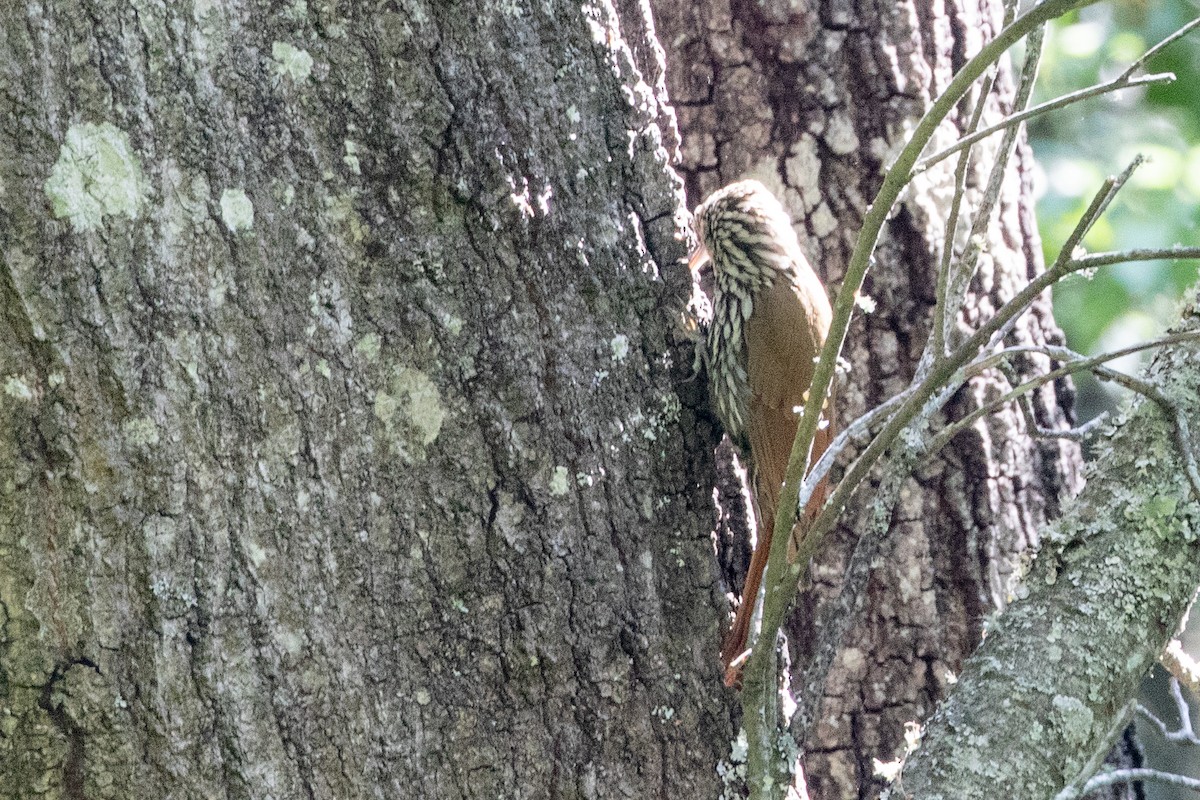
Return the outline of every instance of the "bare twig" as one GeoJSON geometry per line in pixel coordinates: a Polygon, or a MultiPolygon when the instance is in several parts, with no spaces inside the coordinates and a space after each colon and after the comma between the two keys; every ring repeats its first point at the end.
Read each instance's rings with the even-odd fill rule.
{"type": "MultiPolygon", "coordinates": [[[[1036,277],[997,311],[993,318],[959,349],[960,354],[987,332],[987,350],[999,346],[1017,318],[1033,301],[1040,293],[1069,274],[1093,268],[1098,265],[1082,256],[1078,259],[1073,256],[1082,239],[1111,203],[1117,193],[1144,159],[1139,154],[1123,172],[1104,181],[1059,252],[1054,262],[1041,274],[1036,277]]],[[[1123,259],[1114,259],[1111,263],[1118,263],[1123,259]]],[[[1122,251],[1131,255],[1136,251],[1122,251]]]]}
{"type": "Polygon", "coordinates": [[[1180,722],[1179,728],[1175,730],[1170,730],[1164,721],[1145,706],[1138,704],[1137,713],[1146,723],[1156,728],[1162,738],[1172,743],[1193,746],[1200,746],[1200,739],[1196,735],[1191,724],[1190,713],[1190,708],[1181,691],[1179,681],[1172,676],[1170,687],[1180,722]]]}
{"type": "Polygon", "coordinates": [[[1074,267],[1071,271],[1078,271],[1091,269],[1102,266],[1139,261],[1182,259],[1193,259],[1200,258],[1200,247],[1176,246],[1165,248],[1138,248],[1116,252],[1106,252],[1083,255],[1074,258],[1074,267]]]}
{"type": "Polygon", "coordinates": [[[872,430],[880,424],[882,418],[899,407],[912,391],[912,386],[896,395],[860,416],[839,432],[822,456],[811,468],[801,489],[798,502],[801,507],[806,505],[811,495],[812,488],[819,484],[829,473],[840,454],[853,442],[871,434],[872,430]]]}
{"type": "MultiPolygon", "coordinates": [[[[996,151],[986,185],[977,206],[965,249],[956,266],[948,274],[950,283],[946,298],[948,306],[939,316],[947,327],[945,340],[949,341],[950,325],[954,310],[962,306],[971,281],[977,270],[979,257],[983,250],[993,210],[999,201],[1005,173],[1018,140],[1019,126],[1012,126],[1005,131],[1003,139],[996,151]]],[[[1028,103],[1036,80],[1045,30],[1038,28],[1027,37],[1027,54],[1013,108],[1024,108],[1028,103]]]]}
{"type": "MultiPolygon", "coordinates": [[[[1029,429],[1037,438],[1053,438],[1081,442],[1085,440],[1107,419],[1107,412],[1102,413],[1081,425],[1065,429],[1053,429],[1042,426],[1036,417],[1031,400],[1031,391],[1014,398],[1029,429]]],[[[1020,386],[1022,382],[1013,367],[1005,362],[1001,362],[997,367],[1012,388],[1020,386]]]]}
{"type": "MultiPolygon", "coordinates": [[[[1177,639],[1173,639],[1168,645],[1160,661],[1174,678],[1173,688],[1174,694],[1179,695],[1179,684],[1184,684],[1195,698],[1200,698],[1200,663],[1193,659],[1183,650],[1182,643],[1177,639]]],[[[1182,703],[1183,708],[1187,707],[1180,694],[1177,698],[1177,703],[1182,703]]]]}
{"type": "Polygon", "coordinates": [[[967,135],[951,146],[921,161],[916,168],[916,172],[923,171],[949,156],[970,146],[1006,128],[1017,126],[1021,122],[1079,101],[1128,88],[1144,85],[1172,82],[1177,78],[1173,73],[1161,73],[1134,77],[1134,73],[1147,64],[1153,56],[1200,25],[1200,19],[1196,19],[1183,26],[1148,50],[1111,81],[1073,92],[1011,115],[987,128],[967,135]]]}
{"type": "Polygon", "coordinates": [[[922,160],[915,170],[918,174],[957,152],[1005,129],[1049,112],[1086,99],[1142,85],[1150,85],[1173,82],[1177,77],[1172,73],[1158,73],[1134,78],[1126,77],[1122,80],[1116,80],[1103,84],[1099,84],[1067,94],[1009,116],[986,128],[963,138],[954,144],[922,160]]]}
{"type": "Polygon", "coordinates": [[[998,367],[1013,354],[1038,353],[1063,362],[1062,366],[1014,387],[1011,391],[994,401],[983,406],[939,431],[929,445],[929,453],[936,453],[957,435],[980,419],[1006,404],[1024,396],[1038,387],[1069,374],[1087,370],[1095,371],[1099,377],[1116,382],[1154,401],[1173,423],[1177,445],[1193,490],[1200,500],[1200,469],[1197,465],[1186,419],[1175,404],[1153,385],[1102,366],[1105,362],[1148,349],[1200,340],[1200,332],[1181,332],[1092,357],[1085,357],[1066,348],[1050,346],[1013,346],[979,359],[962,370],[963,379],[976,376],[989,368],[998,367]]]}
{"type": "MultiPolygon", "coordinates": [[[[1169,398],[1154,384],[1104,367],[1092,367],[1098,377],[1113,381],[1154,401],[1173,424],[1176,445],[1196,499],[1200,501],[1200,467],[1197,463],[1187,419],[1176,403],[1169,398]]],[[[1168,335],[1148,343],[1104,354],[1106,360],[1150,347],[1196,340],[1200,335],[1193,332],[1168,335]]],[[[1047,348],[1053,350],[1060,348],[1047,348]]]]}
{"type": "MultiPolygon", "coordinates": [[[[1065,347],[1046,345],[1015,345],[989,354],[964,367],[965,376],[969,378],[980,375],[988,369],[996,367],[1012,356],[1024,354],[1041,354],[1062,362],[1079,362],[1071,371],[1075,372],[1122,357],[1167,345],[1187,343],[1200,339],[1200,331],[1186,331],[1167,335],[1090,357],[1086,357],[1065,347]]],[[[1057,370],[1042,377],[1052,379],[1063,376],[1062,370],[1057,370]]],[[[1047,381],[1042,380],[1038,385],[1047,381]]]]}
{"type": "MultiPolygon", "coordinates": [[[[1170,681],[1170,689],[1180,717],[1180,728],[1178,732],[1190,742],[1200,746],[1200,738],[1196,737],[1191,723],[1190,712],[1190,705],[1184,697],[1181,688],[1182,681],[1178,678],[1173,676],[1170,681]]],[[[1182,654],[1181,645],[1178,639],[1174,639],[1167,648],[1168,652],[1175,646],[1180,648],[1179,653],[1182,654]]],[[[1192,673],[1189,677],[1193,681],[1196,677],[1195,671],[1196,665],[1192,661],[1192,673]]],[[[1184,653],[1184,658],[1188,657],[1184,653]]]]}
{"type": "MultiPolygon", "coordinates": [[[[1121,174],[1104,181],[1050,268],[1036,277],[1001,308],[951,355],[936,362],[877,436],[852,464],[834,490],[821,513],[803,536],[803,545],[798,552],[796,563],[803,565],[814,555],[824,537],[832,528],[850,496],[898,435],[942,385],[955,390],[968,376],[954,376],[986,343],[989,348],[998,345],[1003,331],[1046,289],[1067,275],[1103,264],[1121,263],[1132,260],[1168,257],[1200,257],[1200,248],[1176,248],[1136,250],[1101,254],[1102,259],[1086,256],[1072,258],[1070,254],[1143,160],[1139,155],[1121,174]]],[[[790,518],[794,522],[799,506],[792,506],[790,518]]],[[[806,497],[816,482],[807,482],[806,497]]],[[[780,535],[786,538],[791,532],[790,526],[780,535]]],[[[788,597],[789,604],[794,591],[788,597]]]]}
{"type": "MultiPolygon", "coordinates": [[[[935,308],[931,342],[922,358],[923,362],[929,359],[941,357],[945,351],[945,343],[951,323],[951,312],[947,298],[950,273],[954,247],[962,201],[965,195],[967,170],[970,160],[970,148],[961,151],[954,173],[954,190],[947,218],[941,259],[939,264],[935,294],[935,308]]],[[[977,91],[973,113],[966,130],[972,131],[978,129],[987,100],[994,82],[995,74],[994,69],[985,79],[977,91]]]]}
{"type": "Polygon", "coordinates": [[[1065,267],[1069,262],[1076,259],[1076,250],[1083,238],[1103,213],[1132,174],[1145,160],[1139,153],[1120,175],[1106,179],[1062,246],[1056,259],[1048,271],[1053,272],[1065,267]]]}
{"type": "Polygon", "coordinates": [[[1127,79],[1138,69],[1148,63],[1150,59],[1164,48],[1181,38],[1195,28],[1200,25],[1200,17],[1183,26],[1148,50],[1134,62],[1119,76],[1117,80],[1127,79]]]}
{"type": "MultiPolygon", "coordinates": [[[[938,269],[935,296],[934,323],[930,339],[917,370],[918,375],[935,359],[945,356],[947,338],[952,325],[956,306],[952,299],[951,284],[954,247],[962,203],[965,196],[967,169],[970,163],[970,147],[962,149],[954,173],[954,190],[947,220],[942,253],[938,269]]],[[[1038,27],[1027,36],[1027,57],[1022,69],[1022,81],[1013,105],[1016,109],[1027,105],[1036,74],[1044,37],[1044,28],[1038,27]]],[[[996,76],[996,65],[991,70],[976,90],[972,115],[964,132],[971,133],[979,129],[996,76]]],[[[993,174],[1004,169],[1009,151],[1007,143],[999,149],[1000,156],[999,163],[993,165],[993,174]]],[[[1004,23],[1006,27],[1015,16],[1018,2],[1006,2],[1004,23]]],[[[980,210],[980,215],[987,216],[987,211],[980,210]]]]}
{"type": "Polygon", "coordinates": [[[1114,770],[1103,772],[1090,779],[1083,787],[1082,794],[1086,794],[1115,784],[1139,781],[1151,781],[1184,788],[1200,792],[1200,779],[1191,778],[1186,776],[1145,768],[1114,770]]]}

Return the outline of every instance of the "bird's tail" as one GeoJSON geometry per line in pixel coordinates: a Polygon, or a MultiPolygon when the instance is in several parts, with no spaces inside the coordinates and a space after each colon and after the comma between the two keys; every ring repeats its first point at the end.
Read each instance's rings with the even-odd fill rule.
{"type": "MultiPolygon", "coordinates": [[[[740,681],[742,667],[749,652],[747,648],[753,615],[770,551],[782,478],[777,482],[758,474],[755,484],[755,516],[758,523],[757,539],[747,571],[740,602],[732,624],[723,644],[721,656],[725,670],[724,681],[727,686],[736,686],[740,681]]],[[[795,559],[801,538],[821,511],[831,490],[827,476],[815,488],[802,516],[793,528],[788,549],[789,563],[795,559]]],[[[815,464],[824,453],[834,438],[835,430],[831,421],[815,433],[810,463],[815,464]]]]}

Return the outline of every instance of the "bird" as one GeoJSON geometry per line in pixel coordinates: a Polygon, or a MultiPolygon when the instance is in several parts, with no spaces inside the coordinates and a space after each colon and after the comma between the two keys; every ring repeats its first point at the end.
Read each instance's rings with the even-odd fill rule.
{"type": "MultiPolygon", "coordinates": [[[[792,446],[820,352],[827,337],[832,314],[826,289],[802,252],[788,213],[778,199],[758,180],[740,180],[716,191],[695,208],[692,221],[699,243],[688,262],[694,273],[710,261],[714,283],[713,313],[705,344],[711,401],[726,433],[749,468],[758,534],[738,607],[721,652],[727,686],[736,686],[746,655],[751,620],[770,548],[776,510],[792,446]]],[[[834,432],[830,396],[815,437],[810,463],[815,463],[831,442],[834,432]]],[[[811,519],[820,511],[828,492],[827,480],[816,488],[804,512],[811,519]]]]}

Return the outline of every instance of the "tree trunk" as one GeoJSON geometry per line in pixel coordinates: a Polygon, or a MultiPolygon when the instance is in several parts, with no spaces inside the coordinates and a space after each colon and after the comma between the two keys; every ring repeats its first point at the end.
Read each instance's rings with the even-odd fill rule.
{"type": "MultiPolygon", "coordinates": [[[[667,45],[668,85],[681,125],[684,181],[692,205],[724,183],[743,177],[759,178],[786,200],[812,263],[835,292],[864,214],[892,153],[958,67],[1001,27],[1000,2],[877,4],[653,0],[661,40],[667,45]]],[[[1078,487],[1079,452],[1074,445],[1033,440],[1016,409],[991,416],[920,471],[905,491],[893,521],[888,550],[878,558],[820,699],[819,717],[804,743],[807,787],[814,798],[867,796],[872,793],[872,759],[893,760],[903,746],[904,722],[924,719],[946,692],[948,680],[978,643],[985,619],[1003,606],[1019,555],[1037,544],[1037,525],[1057,514],[1060,499],[1078,487]]],[[[865,289],[877,309],[857,319],[844,355],[851,366],[838,387],[838,417],[847,422],[907,386],[927,337],[952,183],[952,158],[914,183],[887,229],[865,289]]],[[[998,212],[958,330],[972,328],[1042,268],[1029,184],[1030,154],[1022,144],[1005,181],[998,212]]],[[[806,672],[824,644],[830,600],[838,591],[856,536],[848,524],[813,569],[814,586],[803,593],[788,630],[794,687],[804,687],[806,672]]],[[[1041,425],[1061,427],[1071,414],[1071,385],[1063,382],[1040,393],[1034,402],[1041,425]]],[[[1023,343],[1060,343],[1046,297],[1011,334],[1023,343]]],[[[948,413],[956,418],[997,395],[1003,384],[978,379],[949,406],[948,413]]],[[[968,201],[979,197],[998,137],[981,146],[968,176],[968,201]]],[[[1002,116],[1015,88],[1007,65],[996,78],[1000,103],[990,102],[983,124],[1002,116]]],[[[950,143],[965,125],[969,109],[946,126],[942,144],[950,143]]],[[[969,215],[955,244],[962,249],[969,215]]]]}
{"type": "Polygon", "coordinates": [[[637,3],[465,4],[410,0],[363,8],[296,2],[271,15],[240,5],[85,2],[6,5],[0,16],[0,385],[0,798],[716,797],[733,733],[734,695],[721,687],[716,655],[724,606],[711,553],[714,431],[686,334],[682,195],[667,162],[676,140],[649,16],[637,3]]]}

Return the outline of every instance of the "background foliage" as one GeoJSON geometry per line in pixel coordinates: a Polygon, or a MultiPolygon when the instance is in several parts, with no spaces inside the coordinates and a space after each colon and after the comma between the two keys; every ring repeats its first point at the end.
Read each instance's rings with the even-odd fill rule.
{"type": "MultiPolygon", "coordinates": [[[[1200,215],[1200,31],[1194,31],[1153,58],[1148,71],[1176,73],[1175,83],[1105,95],[1038,118],[1030,126],[1030,139],[1043,170],[1038,211],[1047,261],[1052,259],[1103,179],[1122,170],[1139,152],[1148,158],[1083,243],[1089,251],[1198,243],[1200,215]]],[[[1089,277],[1070,277],[1054,291],[1055,314],[1073,348],[1092,355],[1159,335],[1174,319],[1178,297],[1198,279],[1195,262],[1145,262],[1106,268],[1089,277]]],[[[1114,77],[1141,53],[1198,15],[1195,5],[1177,0],[1149,0],[1141,2],[1095,4],[1065,18],[1049,30],[1035,103],[1114,77]]],[[[1113,404],[1112,398],[1087,377],[1080,381],[1080,418],[1091,417],[1113,404]]],[[[1137,359],[1116,365],[1121,369],[1137,369],[1137,359]]]]}

